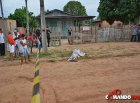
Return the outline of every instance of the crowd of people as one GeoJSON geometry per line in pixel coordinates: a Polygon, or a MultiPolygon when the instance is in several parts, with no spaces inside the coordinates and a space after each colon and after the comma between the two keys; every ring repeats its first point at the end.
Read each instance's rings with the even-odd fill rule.
{"type": "MultiPolygon", "coordinates": [[[[14,61],[14,57],[15,58],[18,56],[22,57],[21,58],[21,63],[22,65],[25,60],[25,63],[28,63],[26,59],[27,57],[29,62],[30,60],[31,62],[30,57],[30,53],[33,53],[32,48],[33,48],[33,44],[35,43],[37,48],[38,48],[39,53],[40,53],[42,46],[42,37],[41,33],[40,28],[37,29],[35,33],[30,32],[29,35],[26,35],[22,33],[17,29],[16,29],[13,31],[9,31],[8,36],[7,34],[7,38],[3,38],[5,37],[3,33],[3,29],[0,28],[0,56],[4,56],[5,54],[5,46],[7,43],[7,50],[9,53],[9,59],[12,61],[14,61]],[[30,47],[30,52],[29,50],[30,47]]],[[[48,44],[48,48],[50,45],[50,36],[51,32],[48,28],[47,26],[46,31],[47,38],[48,44]]]]}
{"type": "MultiPolygon", "coordinates": [[[[24,60],[26,64],[27,62],[26,58],[27,56],[29,62],[30,60],[30,53],[33,53],[32,49],[33,47],[34,42],[36,44],[36,48],[38,48],[39,53],[40,53],[42,46],[42,37],[41,32],[39,27],[35,32],[35,33],[30,32],[29,35],[26,35],[22,33],[17,29],[16,29],[13,31],[9,31],[9,33],[7,37],[8,38],[3,38],[5,37],[3,33],[3,29],[1,27],[0,30],[0,56],[4,56],[5,54],[5,46],[7,43],[7,50],[9,53],[9,57],[12,62],[17,56],[20,56],[21,58],[21,63],[22,65],[24,60]],[[30,51],[29,53],[29,49],[30,47],[30,51]]],[[[133,43],[133,38],[136,43],[136,41],[140,42],[140,25],[133,25],[132,27],[131,25],[132,31],[131,43],[132,41],[133,43]]],[[[50,36],[51,32],[47,26],[46,31],[47,41],[48,45],[46,46],[50,47],[50,38],[51,40],[50,36]]],[[[70,39],[72,34],[72,30],[71,27],[68,31],[68,44],[71,44],[71,39],[70,39]]]]}

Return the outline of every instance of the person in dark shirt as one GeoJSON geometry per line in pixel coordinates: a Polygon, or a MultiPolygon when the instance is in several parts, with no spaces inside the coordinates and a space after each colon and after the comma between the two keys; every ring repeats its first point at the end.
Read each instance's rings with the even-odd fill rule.
{"type": "Polygon", "coordinates": [[[71,41],[70,40],[72,32],[72,31],[71,27],[68,31],[68,42],[70,45],[71,41]]]}
{"type": "Polygon", "coordinates": [[[50,36],[51,32],[47,26],[46,30],[46,34],[47,36],[48,48],[50,45],[50,38],[51,40],[50,36]]]}
{"type": "MultiPolygon", "coordinates": [[[[39,37],[40,37],[41,32],[40,29],[41,28],[38,28],[35,33],[36,33],[36,36],[39,37]]],[[[37,41],[36,43],[36,47],[38,47],[37,41]]]]}
{"type": "Polygon", "coordinates": [[[40,36],[39,38],[41,49],[42,47],[42,34],[40,32],[40,36]]]}
{"type": "Polygon", "coordinates": [[[140,24],[138,24],[137,28],[138,26],[138,42],[140,42],[140,24]]]}
{"type": "Polygon", "coordinates": [[[36,31],[36,36],[39,37],[41,32],[39,27],[36,31]]]}

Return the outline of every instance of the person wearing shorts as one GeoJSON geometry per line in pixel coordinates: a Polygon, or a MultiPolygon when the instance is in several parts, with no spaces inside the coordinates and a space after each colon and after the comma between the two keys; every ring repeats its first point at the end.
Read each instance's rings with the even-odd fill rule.
{"type": "Polygon", "coordinates": [[[9,56],[12,62],[14,60],[13,56],[14,50],[14,46],[15,42],[12,36],[12,32],[10,31],[7,37],[9,50],[9,56]]]}
{"type": "Polygon", "coordinates": [[[9,44],[9,51],[10,53],[14,53],[14,45],[9,44]]]}
{"type": "Polygon", "coordinates": [[[23,34],[21,35],[20,44],[20,48],[22,48],[18,50],[20,50],[21,62],[21,66],[23,64],[23,60],[25,60],[25,64],[26,62],[27,64],[26,57],[28,54],[28,59],[30,62],[29,56],[29,52],[27,48],[26,49],[27,45],[25,37],[25,35],[23,34]]]}
{"type": "Polygon", "coordinates": [[[29,40],[29,46],[31,49],[31,53],[34,53],[32,52],[33,44],[34,41],[31,31],[30,34],[28,38],[29,40]]]}
{"type": "MultiPolygon", "coordinates": [[[[25,39],[25,35],[21,35],[24,36],[23,38],[24,38],[22,41],[24,45],[23,47],[24,49],[25,60],[26,60],[26,56],[28,56],[28,61],[30,61],[29,51],[27,46],[28,44],[26,39],[25,39]]],[[[26,61],[26,63],[27,63],[27,62],[26,61]]]]}
{"type": "Polygon", "coordinates": [[[38,44],[38,50],[40,54],[41,48],[41,42],[39,38],[40,37],[36,37],[36,40],[38,44]]]}

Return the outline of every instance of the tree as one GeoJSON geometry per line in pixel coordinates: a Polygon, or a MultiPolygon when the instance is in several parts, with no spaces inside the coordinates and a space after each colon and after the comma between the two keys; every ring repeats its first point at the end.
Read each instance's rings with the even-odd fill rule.
{"type": "Polygon", "coordinates": [[[82,6],[82,4],[80,2],[76,1],[70,1],[63,7],[63,11],[74,15],[81,16],[87,16],[86,10],[84,6],[82,6]]]}
{"type": "MultiPolygon", "coordinates": [[[[26,9],[24,6],[21,10],[21,7],[20,9],[16,9],[14,13],[15,14],[11,14],[7,17],[10,19],[16,20],[18,28],[19,27],[26,27],[26,9]]],[[[33,12],[29,12],[29,27],[32,28],[37,26],[37,24],[38,26],[37,21],[33,15],[34,15],[33,12]]]]}
{"type": "Polygon", "coordinates": [[[49,9],[48,9],[44,11],[45,13],[45,14],[49,12],[49,9]]]}
{"type": "Polygon", "coordinates": [[[124,23],[128,23],[130,21],[134,21],[135,18],[138,18],[140,11],[140,7],[139,9],[140,3],[136,0],[100,0],[100,3],[97,11],[99,12],[99,16],[101,20],[105,20],[109,22],[109,24],[112,24],[115,20],[119,20],[123,22],[124,23]]]}
{"type": "Polygon", "coordinates": [[[94,19],[97,20],[101,20],[100,16],[99,15],[94,19]]]}

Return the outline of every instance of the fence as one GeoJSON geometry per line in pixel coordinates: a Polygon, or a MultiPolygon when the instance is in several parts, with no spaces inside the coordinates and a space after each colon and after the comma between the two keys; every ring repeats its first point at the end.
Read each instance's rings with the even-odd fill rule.
{"type": "Polygon", "coordinates": [[[51,38],[51,44],[52,46],[61,45],[61,37],[60,32],[52,32],[50,36],[51,38]]]}
{"type": "Polygon", "coordinates": [[[129,41],[131,37],[132,32],[129,26],[127,25],[125,25],[121,28],[103,28],[93,27],[89,27],[89,30],[83,30],[83,28],[81,27],[77,27],[73,28],[73,39],[74,43],[84,43],[89,42],[87,43],[91,42],[90,43],[98,42],[113,41],[129,41]]]}
{"type": "MultiPolygon", "coordinates": [[[[82,25],[81,27],[72,27],[73,35],[71,38],[73,44],[76,43],[93,43],[97,42],[114,41],[129,41],[131,37],[132,32],[129,25],[124,25],[123,27],[119,28],[101,28],[93,26],[87,26],[88,29],[87,30],[83,30],[83,29],[82,25]]],[[[61,43],[62,39],[66,39],[68,34],[67,31],[68,30],[63,30],[62,28],[56,27],[51,27],[48,29],[50,29],[52,33],[51,34],[51,44],[52,46],[59,45],[66,43],[67,42],[62,42],[61,43]]],[[[21,30],[25,31],[26,30],[22,28],[21,30]]],[[[35,31],[35,27],[34,29],[31,30],[34,31],[35,31]]]]}
{"type": "Polygon", "coordinates": [[[86,26],[87,30],[83,30],[83,27],[74,27],[72,28],[73,34],[73,43],[94,43],[95,41],[95,34],[97,33],[97,29],[99,28],[96,27],[86,26]]]}
{"type": "Polygon", "coordinates": [[[128,26],[124,26],[124,27],[120,29],[112,28],[104,28],[100,30],[98,30],[97,36],[97,40],[98,42],[107,41],[129,41],[130,40],[131,32],[132,34],[130,27],[128,26]]]}

